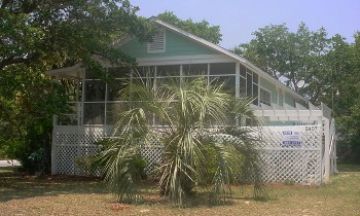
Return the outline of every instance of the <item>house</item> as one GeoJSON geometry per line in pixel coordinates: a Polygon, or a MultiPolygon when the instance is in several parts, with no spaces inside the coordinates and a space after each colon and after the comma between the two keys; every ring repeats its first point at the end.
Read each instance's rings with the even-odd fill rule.
{"type": "MultiPolygon", "coordinates": [[[[187,78],[203,77],[210,82],[224,82],[224,89],[237,97],[254,97],[253,106],[256,114],[262,122],[263,126],[261,133],[265,144],[262,148],[264,164],[264,179],[268,181],[293,181],[299,183],[324,183],[336,169],[335,123],[331,117],[331,110],[324,105],[319,108],[312,105],[309,101],[286,86],[245,59],[221,47],[160,20],[154,19],[159,31],[153,36],[152,42],[144,43],[140,42],[135,38],[130,38],[120,43],[119,48],[127,54],[135,58],[138,64],[138,74],[154,81],[155,85],[160,85],[174,79],[180,84],[180,79],[187,78]]],[[[93,144],[95,140],[108,135],[112,124],[116,121],[115,114],[121,111],[125,102],[117,94],[128,77],[129,69],[109,65],[107,72],[115,79],[110,83],[106,83],[84,69],[80,64],[70,67],[49,71],[49,75],[56,77],[66,77],[79,80],[79,95],[75,95],[74,106],[74,113],[58,116],[54,120],[52,170],[53,174],[82,174],[82,170],[76,164],[76,158],[96,152],[96,148],[93,144]]],[[[158,124],[154,118],[153,122],[154,126],[158,124]]]]}

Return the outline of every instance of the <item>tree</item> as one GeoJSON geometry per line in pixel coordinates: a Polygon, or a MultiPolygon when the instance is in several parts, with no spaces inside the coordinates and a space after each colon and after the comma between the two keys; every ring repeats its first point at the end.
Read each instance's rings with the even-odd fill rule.
{"type": "Polygon", "coordinates": [[[314,103],[318,103],[320,94],[323,90],[319,87],[324,85],[324,79],[328,68],[326,56],[331,47],[331,40],[327,36],[326,30],[322,28],[317,31],[313,32],[308,29],[304,23],[300,23],[297,32],[290,32],[285,24],[279,25],[274,25],[266,26],[253,33],[256,37],[247,44],[243,44],[234,49],[235,53],[243,56],[251,61],[272,76],[285,82],[288,87],[310,99],[314,103]]]}
{"type": "Polygon", "coordinates": [[[337,44],[331,52],[329,58],[333,69],[332,74],[335,74],[333,78],[332,86],[330,94],[326,94],[323,99],[329,104],[332,104],[333,109],[336,119],[338,135],[338,147],[339,159],[343,162],[360,163],[360,124],[359,126],[360,118],[360,88],[359,90],[360,82],[360,34],[358,33],[354,35],[355,43],[351,45],[340,40],[337,40],[337,44]]]}
{"type": "Polygon", "coordinates": [[[114,46],[117,41],[126,36],[130,35],[135,36],[141,40],[146,40],[152,33],[151,25],[143,18],[136,15],[138,8],[131,6],[128,0],[113,0],[109,1],[99,0],[88,1],[52,0],[47,1],[39,0],[22,1],[18,0],[11,1],[3,0],[0,4],[0,106],[0,148],[5,149],[10,156],[21,159],[25,168],[33,169],[37,166],[29,162],[30,159],[40,162],[39,157],[49,161],[49,153],[51,137],[52,115],[57,113],[64,112],[67,99],[64,86],[52,80],[44,74],[49,69],[72,65],[82,61],[87,67],[98,68],[100,72],[103,67],[92,57],[96,55],[119,64],[133,64],[134,60],[127,56],[114,46]]]}
{"type": "Polygon", "coordinates": [[[97,0],[85,2],[64,0],[60,1],[47,1],[33,0],[31,1],[2,1],[0,8],[1,18],[1,31],[0,37],[2,45],[0,51],[0,69],[2,70],[7,66],[21,63],[26,65],[38,63],[54,66],[61,66],[81,60],[89,59],[91,55],[95,54],[103,56],[114,61],[127,60],[126,56],[113,46],[114,42],[122,38],[127,34],[132,34],[141,39],[146,39],[149,25],[144,18],[136,16],[137,8],[132,7],[128,1],[124,0],[117,0],[107,1],[97,0]]]}
{"type": "Polygon", "coordinates": [[[204,20],[200,22],[194,22],[192,19],[182,20],[176,16],[173,12],[165,12],[163,13],[162,13],[157,16],[159,19],[178,27],[179,28],[183,30],[191,33],[195,35],[211,42],[217,44],[222,40],[222,35],[220,31],[220,26],[216,25],[212,26],[206,21],[204,20]]]}
{"type": "Polygon", "coordinates": [[[355,44],[348,43],[341,35],[337,34],[329,38],[324,27],[316,31],[310,31],[303,23],[299,25],[297,32],[290,32],[285,25],[277,25],[265,26],[254,33],[255,37],[250,43],[241,45],[233,50],[238,54],[243,56],[251,61],[274,77],[286,83],[286,85],[310,100],[313,104],[318,105],[322,102],[330,106],[333,111],[333,115],[336,119],[336,125],[338,133],[338,152],[341,161],[354,162],[359,162],[360,151],[359,142],[360,132],[358,123],[360,94],[359,90],[360,80],[360,68],[359,64],[360,60],[360,45],[359,33],[355,34],[355,44]]]}
{"type": "Polygon", "coordinates": [[[202,79],[190,81],[184,81],[180,87],[169,85],[154,89],[152,85],[146,82],[132,83],[123,91],[124,96],[138,102],[129,102],[128,110],[120,114],[119,120],[114,128],[113,138],[99,155],[104,166],[105,180],[110,185],[110,191],[116,195],[120,201],[136,201],[141,198],[138,188],[139,182],[134,164],[137,158],[141,157],[140,150],[144,145],[151,145],[151,140],[156,140],[163,148],[163,155],[159,170],[161,194],[169,198],[178,206],[184,206],[193,192],[193,188],[197,185],[207,186],[211,201],[216,204],[224,202],[231,192],[228,184],[235,181],[239,174],[245,175],[246,179],[254,183],[255,189],[255,196],[260,196],[261,184],[259,173],[257,153],[254,148],[257,142],[246,129],[240,129],[233,127],[225,127],[232,119],[227,116],[230,112],[237,117],[248,118],[256,120],[250,107],[251,101],[243,99],[235,99],[222,91],[222,85],[209,85],[202,79]],[[150,126],[148,119],[152,119],[153,113],[166,128],[159,130],[150,126]],[[232,137],[232,141],[224,140],[224,135],[232,137]]]}

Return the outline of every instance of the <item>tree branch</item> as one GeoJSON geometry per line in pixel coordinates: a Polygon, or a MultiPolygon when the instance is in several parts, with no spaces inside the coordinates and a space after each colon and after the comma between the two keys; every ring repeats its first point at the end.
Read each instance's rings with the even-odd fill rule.
{"type": "Polygon", "coordinates": [[[34,61],[37,56],[36,54],[33,54],[26,58],[17,57],[15,56],[11,56],[5,59],[0,62],[0,70],[4,69],[4,67],[14,64],[18,64],[22,63],[24,64],[28,64],[33,61],[34,61]]]}

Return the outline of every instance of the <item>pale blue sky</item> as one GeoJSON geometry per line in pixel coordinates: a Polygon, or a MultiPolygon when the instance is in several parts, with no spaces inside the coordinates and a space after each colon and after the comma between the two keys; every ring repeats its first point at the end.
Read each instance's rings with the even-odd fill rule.
{"type": "Polygon", "coordinates": [[[348,41],[353,42],[352,36],[356,31],[360,31],[360,0],[281,0],[252,0],[248,1],[240,0],[224,0],[220,1],[216,0],[131,0],[132,4],[141,8],[137,15],[148,17],[154,16],[165,11],[172,11],[179,17],[183,19],[191,18],[196,21],[206,20],[212,24],[216,25],[220,25],[224,40],[219,44],[226,48],[232,48],[241,43],[248,42],[253,36],[250,34],[264,25],[286,23],[291,30],[295,30],[300,22],[304,21],[311,30],[317,30],[322,26],[326,28],[330,35],[338,33],[347,38],[348,41]]]}

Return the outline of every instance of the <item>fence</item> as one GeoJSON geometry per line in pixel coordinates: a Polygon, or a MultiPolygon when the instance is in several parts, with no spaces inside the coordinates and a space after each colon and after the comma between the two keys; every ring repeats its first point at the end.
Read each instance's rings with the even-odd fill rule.
{"type": "MultiPolygon", "coordinates": [[[[301,113],[295,110],[291,111],[287,111],[287,117],[279,115],[279,111],[275,117],[272,111],[266,112],[262,110],[261,115],[269,119],[274,118],[288,121],[292,119],[303,120],[301,125],[265,125],[259,130],[254,130],[260,137],[264,141],[258,147],[262,163],[262,177],[265,182],[290,182],[304,184],[319,184],[327,181],[330,174],[336,171],[336,163],[335,122],[329,118],[325,118],[323,110],[319,110],[308,115],[304,112],[301,113]]],[[[90,174],[82,169],[77,163],[78,159],[95,153],[98,147],[93,143],[108,134],[109,128],[102,126],[54,126],[52,150],[52,174],[80,175],[86,175],[90,174]]],[[[142,147],[142,153],[148,162],[147,171],[151,170],[155,164],[160,162],[162,152],[162,148],[154,141],[153,145],[142,147]]],[[[236,139],[233,137],[225,136],[221,139],[236,139]]]]}

